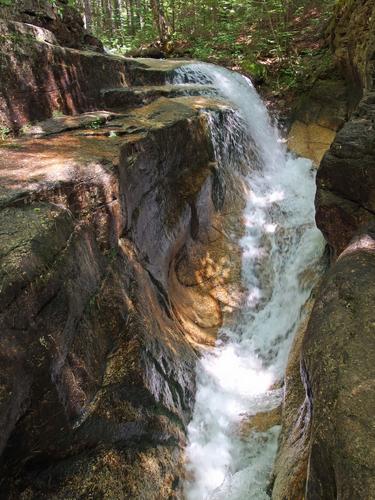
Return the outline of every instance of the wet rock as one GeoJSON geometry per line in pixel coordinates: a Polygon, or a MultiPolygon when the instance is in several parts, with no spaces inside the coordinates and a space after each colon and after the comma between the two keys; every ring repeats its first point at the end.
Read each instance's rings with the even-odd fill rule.
{"type": "Polygon", "coordinates": [[[124,110],[148,104],[161,97],[173,98],[183,96],[194,96],[205,95],[209,96],[215,94],[213,87],[198,85],[174,85],[167,84],[159,86],[140,86],[125,88],[103,90],[103,102],[105,106],[111,109],[116,108],[120,108],[124,110]]]}
{"type": "MultiPolygon", "coordinates": [[[[1,467],[1,496],[8,498],[73,498],[90,495],[112,498],[180,498],[186,426],[191,416],[195,391],[196,336],[186,326],[196,303],[187,304],[180,297],[186,285],[178,273],[178,263],[185,262],[186,280],[189,268],[193,280],[200,271],[199,262],[191,258],[197,240],[200,252],[215,244],[213,224],[220,222],[220,215],[212,199],[214,163],[212,144],[203,110],[210,109],[221,115],[229,112],[224,103],[210,99],[185,97],[171,100],[161,99],[124,117],[115,116],[109,123],[98,124],[98,129],[74,130],[52,135],[19,139],[3,145],[0,161],[1,188],[0,229],[1,288],[0,292],[1,366],[0,414],[2,458],[1,467]],[[122,128],[122,134],[109,137],[104,133],[122,128]]],[[[199,341],[212,337],[220,322],[197,310],[196,314],[205,320],[197,326],[200,333],[199,341]]],[[[222,304],[205,288],[195,291],[201,300],[212,301],[219,310],[222,304]]],[[[85,116],[72,120],[76,124],[87,124],[85,116]]],[[[66,117],[57,123],[66,129],[66,117]]],[[[224,290],[227,276],[223,271],[222,284],[224,290]]]]}
{"type": "Polygon", "coordinates": [[[374,490],[375,448],[372,416],[375,410],[374,334],[375,330],[373,275],[375,271],[375,243],[373,230],[360,234],[349,244],[325,279],[312,313],[303,345],[303,366],[309,398],[313,411],[306,499],[325,498],[371,498],[374,490]]]}
{"type": "Polygon", "coordinates": [[[60,133],[64,131],[89,128],[96,129],[102,126],[117,115],[104,111],[97,111],[74,116],[60,116],[43,121],[30,126],[22,130],[22,135],[29,137],[41,137],[60,133]]]}
{"type": "Polygon", "coordinates": [[[318,173],[317,182],[318,187],[317,200],[317,222],[337,256],[341,253],[361,226],[373,219],[375,212],[375,154],[373,146],[375,142],[375,129],[373,121],[375,114],[375,96],[374,92],[369,92],[362,100],[357,111],[352,116],[350,120],[337,135],[336,139],[330,150],[324,158],[318,173]],[[328,196],[330,210],[326,209],[328,196]]]}
{"type": "MultiPolygon", "coordinates": [[[[316,220],[330,246],[332,266],[317,294],[317,298],[306,330],[297,341],[302,347],[296,347],[298,355],[302,349],[302,377],[299,378],[295,362],[295,376],[290,379],[290,395],[297,403],[284,407],[282,436],[275,468],[274,498],[334,499],[372,498],[375,461],[371,416],[375,411],[373,358],[374,316],[373,312],[374,250],[374,237],[373,233],[375,193],[374,188],[374,130],[375,102],[373,88],[375,42],[373,30],[375,1],[365,0],[360,2],[343,1],[337,4],[330,28],[330,41],[336,63],[346,81],[348,102],[348,120],[339,130],[330,148],[323,158],[317,175],[316,220]],[[301,379],[306,387],[302,392],[301,379]],[[304,414],[297,408],[305,408],[304,414]]],[[[291,361],[293,366],[293,348],[291,361]]]]}
{"type": "Polygon", "coordinates": [[[130,85],[137,86],[146,86],[150,85],[157,86],[164,85],[169,83],[169,79],[175,69],[176,69],[187,64],[192,64],[196,61],[190,59],[186,60],[156,60],[152,58],[138,58],[134,59],[130,58],[127,61],[129,72],[129,77],[130,85]]]}
{"type": "Polygon", "coordinates": [[[288,148],[298,155],[309,158],[313,161],[317,167],[320,163],[322,158],[331,145],[338,131],[346,121],[348,113],[348,104],[347,89],[344,80],[333,70],[333,75],[337,74],[336,79],[321,79],[316,82],[310,92],[305,96],[303,96],[294,113],[292,126],[288,136],[288,148]]]}
{"type": "Polygon", "coordinates": [[[295,337],[288,360],[288,364],[285,375],[284,394],[282,410],[280,417],[282,427],[279,442],[278,454],[274,466],[272,484],[272,499],[277,500],[300,500],[304,496],[308,464],[311,415],[311,407],[307,398],[300,371],[301,359],[301,347],[314,303],[314,298],[311,298],[304,307],[304,318],[295,337]]]}
{"type": "MultiPolygon", "coordinates": [[[[158,140],[147,137],[140,143],[130,144],[122,152],[131,162],[127,171],[124,196],[127,201],[126,210],[130,234],[137,247],[146,251],[149,261],[147,268],[155,278],[162,294],[171,289],[171,303],[174,313],[195,343],[211,343],[215,340],[217,329],[222,322],[221,302],[224,298],[219,296],[218,281],[222,281],[222,290],[234,279],[228,268],[234,268],[240,257],[239,250],[228,237],[220,233],[220,214],[217,218],[213,195],[213,174],[215,162],[212,145],[207,139],[203,116],[201,116],[203,128],[195,130],[187,122],[179,120],[175,125],[176,135],[171,136],[168,128],[159,128],[154,132],[158,140]],[[197,277],[197,273],[204,269],[210,254],[220,247],[234,252],[232,260],[234,266],[217,267],[216,279],[198,280],[196,284],[183,282],[182,265],[190,277],[197,277]],[[159,165],[158,143],[163,143],[167,154],[163,165],[159,165]],[[139,170],[146,174],[152,171],[152,175],[147,175],[151,182],[139,184],[138,175],[139,170]],[[170,247],[171,236],[179,243],[174,248],[170,247]],[[195,163],[190,162],[192,155],[196,158],[195,163]],[[181,221],[181,226],[176,225],[177,221],[181,221]],[[180,155],[183,148],[186,152],[180,155]]],[[[179,117],[190,118],[195,107],[226,107],[219,101],[200,98],[162,99],[128,116],[141,121],[143,128],[147,122],[146,110],[156,123],[172,123],[179,117]]],[[[225,200],[224,211],[231,200],[225,200]]],[[[134,121],[134,127],[139,128],[134,121]]]]}
{"type": "Polygon", "coordinates": [[[281,406],[278,407],[266,412],[262,412],[245,418],[241,423],[240,430],[239,430],[241,438],[245,438],[253,432],[258,432],[263,433],[268,431],[273,427],[281,424],[281,406]]]}

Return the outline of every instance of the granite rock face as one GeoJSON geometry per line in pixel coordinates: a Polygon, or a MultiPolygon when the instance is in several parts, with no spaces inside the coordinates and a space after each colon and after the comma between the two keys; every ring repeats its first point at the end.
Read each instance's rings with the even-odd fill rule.
{"type": "Polygon", "coordinates": [[[375,332],[374,311],[375,247],[374,237],[375,217],[375,119],[374,68],[375,40],[374,30],[375,2],[368,0],[357,2],[343,2],[338,6],[332,32],[332,45],[337,62],[346,78],[352,98],[350,104],[353,110],[348,121],[338,133],[334,142],[322,161],[317,178],[317,222],[332,250],[332,258],[336,260],[321,289],[310,322],[302,351],[303,360],[302,365],[313,413],[306,492],[306,499],[325,498],[372,498],[374,490],[374,476],[375,464],[372,414],[375,410],[374,336],[375,332]]]}
{"type": "Polygon", "coordinates": [[[17,0],[17,2],[11,2],[11,6],[0,5],[0,18],[25,23],[45,29],[53,33],[57,43],[63,46],[77,49],[92,50],[100,52],[104,52],[103,46],[100,41],[85,30],[83,20],[78,11],[69,5],[67,0],[58,0],[53,3],[47,0],[17,0]]]}
{"type": "MultiPolygon", "coordinates": [[[[316,220],[329,245],[331,257],[331,268],[316,295],[316,300],[306,330],[299,340],[298,352],[292,351],[287,374],[294,373],[286,387],[282,436],[275,471],[273,499],[332,499],[373,498],[375,469],[373,415],[375,411],[374,300],[375,262],[374,228],[375,220],[375,98],[374,94],[375,4],[373,0],[354,1],[338,2],[330,27],[330,42],[336,66],[345,80],[348,113],[345,123],[340,123],[331,146],[322,159],[317,174],[316,220]],[[298,376],[296,358],[302,372],[298,376]],[[306,389],[301,392],[302,383],[306,389]]],[[[333,95],[331,107],[336,105],[333,95]]]]}
{"type": "Polygon", "coordinates": [[[284,380],[284,395],[281,419],[282,429],[279,441],[279,448],[273,470],[272,487],[272,498],[277,499],[299,500],[304,497],[309,454],[309,445],[311,414],[311,406],[306,394],[304,385],[301,378],[300,365],[302,343],[305,336],[308,323],[314,303],[315,298],[313,296],[305,306],[304,317],[293,343],[289,357],[284,380]]]}
{"type": "Polygon", "coordinates": [[[288,137],[288,147],[298,155],[309,158],[314,162],[315,166],[319,165],[324,155],[331,145],[335,137],[337,132],[344,124],[348,117],[348,91],[346,83],[340,74],[332,67],[332,72],[329,76],[323,75],[317,80],[309,93],[301,98],[292,118],[292,125],[288,137]]]}
{"type": "Polygon", "coordinates": [[[218,200],[215,157],[204,110],[223,116],[230,111],[223,102],[203,98],[185,97],[176,99],[160,99],[129,114],[102,113],[52,120],[35,127],[38,134],[4,143],[0,163],[1,182],[0,197],[0,327],[2,332],[0,402],[2,498],[77,498],[92,495],[103,498],[181,498],[182,465],[186,426],[191,416],[195,392],[195,367],[199,344],[213,342],[227,300],[223,293],[238,270],[215,269],[215,276],[200,282],[207,264],[203,258],[229,247],[232,263],[236,252],[232,242],[226,239],[220,225],[229,200],[222,189],[218,200]]]}
{"type": "Polygon", "coordinates": [[[318,189],[316,202],[317,208],[317,223],[331,246],[336,256],[344,250],[354,235],[364,226],[372,221],[375,215],[375,127],[374,123],[375,113],[375,92],[369,90],[361,101],[357,110],[352,114],[351,118],[338,134],[331,148],[324,158],[318,171],[317,182],[318,189]]]}
{"type": "Polygon", "coordinates": [[[106,90],[126,88],[132,85],[164,85],[174,68],[182,65],[185,61],[157,61],[150,59],[135,59],[112,56],[85,49],[76,50],[59,44],[55,34],[46,28],[15,21],[1,20],[2,9],[0,7],[0,39],[2,47],[0,58],[1,73],[0,88],[0,130],[17,132],[24,127],[29,127],[30,123],[47,119],[57,114],[76,114],[103,109],[102,93],[106,90]]]}
{"type": "Polygon", "coordinates": [[[374,13],[374,2],[371,0],[360,0],[356,1],[348,0],[344,0],[336,5],[330,28],[330,43],[336,61],[350,88],[350,97],[351,109],[355,108],[363,95],[365,93],[373,88],[375,36],[374,28],[375,24],[374,13]]]}
{"type": "Polygon", "coordinates": [[[195,392],[195,365],[200,344],[212,344],[223,317],[223,308],[236,307],[228,290],[238,279],[239,250],[224,231],[231,218],[238,220],[241,207],[235,212],[229,187],[234,185],[228,172],[218,175],[206,112],[225,118],[230,111],[223,102],[201,97],[174,97],[185,92],[154,89],[151,84],[161,85],[181,62],[134,61],[60,47],[51,31],[17,22],[2,22],[3,35],[11,33],[4,51],[5,64],[14,69],[4,76],[1,101],[5,125],[12,116],[16,125],[38,118],[48,119],[23,128],[19,139],[2,142],[0,201],[0,321],[2,334],[0,410],[1,496],[8,498],[76,498],[91,495],[102,498],[180,498],[186,426],[191,416],[195,392]],[[103,90],[147,82],[153,103],[146,107],[134,97],[138,91],[129,89],[134,102],[116,102],[116,110],[101,111],[103,90]],[[99,109],[81,115],[49,117],[59,106],[63,98],[65,113],[99,109]],[[42,70],[53,76],[52,80],[37,77],[42,70]],[[24,91],[17,95],[18,79],[24,81],[24,91]],[[213,266],[216,254],[221,256],[221,266],[213,266]],[[48,96],[48,106],[42,107],[41,96],[48,96]],[[233,213],[224,221],[223,211],[233,213]]]}
{"type": "Polygon", "coordinates": [[[342,252],[355,234],[373,220],[375,209],[375,177],[374,160],[375,128],[374,124],[375,108],[374,80],[375,74],[375,2],[371,0],[362,0],[358,2],[344,1],[337,6],[331,28],[331,45],[338,66],[346,78],[348,87],[352,112],[349,119],[339,132],[331,148],[322,160],[318,174],[317,183],[318,189],[316,202],[317,210],[317,224],[322,231],[336,256],[342,252]]]}
{"type": "Polygon", "coordinates": [[[310,442],[309,464],[305,498],[310,499],[333,499],[372,498],[375,485],[375,445],[373,417],[375,406],[375,366],[374,362],[375,342],[375,315],[374,311],[375,291],[373,280],[375,273],[375,235],[373,229],[360,234],[348,245],[326,277],[313,310],[303,345],[303,371],[313,414],[310,442]]]}
{"type": "MultiPolygon", "coordinates": [[[[1,498],[182,498],[183,451],[195,396],[195,368],[200,346],[213,344],[225,310],[235,309],[240,269],[240,251],[233,238],[241,220],[242,198],[236,190],[235,173],[218,170],[207,116],[209,112],[222,121],[232,112],[222,100],[189,96],[177,89],[160,89],[174,69],[184,62],[125,59],[64,46],[64,38],[49,25],[27,24],[9,17],[0,23],[0,35],[4,42],[1,56],[2,74],[0,89],[0,327],[2,334],[0,346],[0,476],[1,498]],[[126,89],[127,98],[104,104],[103,95],[122,95],[119,89],[126,89]],[[134,85],[146,85],[148,90],[139,101],[134,85]],[[5,137],[8,128],[19,132],[18,138],[5,137]]],[[[52,20],[53,10],[41,16],[52,20]]],[[[201,94],[195,88],[190,94],[201,94]]]]}

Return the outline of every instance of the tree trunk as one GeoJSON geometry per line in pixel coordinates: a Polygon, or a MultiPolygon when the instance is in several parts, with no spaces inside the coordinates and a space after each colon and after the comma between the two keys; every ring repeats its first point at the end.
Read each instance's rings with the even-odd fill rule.
{"type": "Polygon", "coordinates": [[[92,30],[92,12],[90,0],[83,0],[84,8],[85,26],[87,30],[91,32],[92,30]]]}
{"type": "Polygon", "coordinates": [[[151,0],[151,6],[153,17],[154,23],[156,27],[158,32],[161,45],[163,49],[166,49],[167,43],[170,37],[171,30],[169,24],[166,19],[164,15],[163,9],[160,0],[151,0]]]}
{"type": "Polygon", "coordinates": [[[113,13],[114,27],[115,25],[117,31],[121,30],[121,9],[120,0],[113,0],[113,13]]]}

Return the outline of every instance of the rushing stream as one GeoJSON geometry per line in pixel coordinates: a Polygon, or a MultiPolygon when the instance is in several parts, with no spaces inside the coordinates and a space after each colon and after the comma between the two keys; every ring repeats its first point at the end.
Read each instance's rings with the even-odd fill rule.
{"type": "Polygon", "coordinates": [[[279,405],[282,397],[282,389],[274,388],[283,376],[291,343],[303,315],[303,308],[317,279],[324,247],[324,241],[314,222],[314,205],[315,181],[311,161],[304,159],[296,159],[287,153],[276,128],[271,125],[266,109],[249,80],[236,73],[208,64],[192,64],[176,70],[173,83],[212,84],[220,96],[233,103],[234,115],[223,124],[211,117],[210,122],[218,163],[227,161],[227,152],[222,140],[226,135],[235,146],[238,162],[247,163],[247,201],[244,217],[246,230],[241,242],[243,250],[242,274],[248,295],[234,327],[223,327],[215,349],[203,356],[198,367],[196,404],[193,419],[189,426],[189,442],[187,452],[187,466],[190,479],[185,488],[187,500],[223,499],[228,500],[268,499],[267,488],[276,452],[279,427],[275,426],[266,432],[253,432],[244,439],[238,429],[245,415],[249,416],[272,409],[279,405]]]}

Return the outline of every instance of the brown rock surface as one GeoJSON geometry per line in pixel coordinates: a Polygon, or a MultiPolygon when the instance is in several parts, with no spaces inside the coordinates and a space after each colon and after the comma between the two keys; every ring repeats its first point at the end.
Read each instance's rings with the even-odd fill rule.
{"type": "Polygon", "coordinates": [[[282,422],[282,431],[280,437],[278,454],[274,465],[272,497],[275,500],[299,500],[304,497],[309,453],[309,444],[311,413],[311,407],[307,398],[300,371],[301,359],[301,350],[302,344],[314,302],[313,296],[305,306],[304,318],[294,340],[288,360],[288,364],[285,375],[284,395],[281,418],[282,422]]]}
{"type": "Polygon", "coordinates": [[[288,148],[298,155],[311,159],[317,167],[320,163],[322,158],[331,145],[336,135],[337,130],[344,124],[347,118],[348,110],[347,100],[348,101],[346,84],[338,74],[333,70],[329,78],[322,78],[316,81],[311,91],[301,99],[294,114],[293,121],[288,137],[288,148]]]}
{"type": "Polygon", "coordinates": [[[372,90],[374,74],[375,28],[375,8],[373,0],[343,0],[337,3],[327,33],[333,57],[331,71],[325,71],[314,84],[310,93],[302,98],[296,110],[288,140],[288,145],[292,151],[312,159],[317,166],[332,143],[338,130],[343,126],[352,112],[356,110],[359,102],[365,93],[372,90]]]}
{"type": "Polygon", "coordinates": [[[242,438],[246,438],[250,434],[253,432],[259,432],[261,433],[266,432],[273,427],[281,424],[281,407],[277,407],[267,412],[261,412],[254,415],[245,417],[241,423],[240,429],[239,431],[242,438]]]}
{"type": "MultiPolygon", "coordinates": [[[[196,326],[200,341],[210,342],[221,319],[221,312],[213,323],[207,311],[194,311],[192,305],[180,299],[186,284],[180,280],[177,263],[185,262],[184,278],[194,280],[203,271],[194,257],[218,242],[211,236],[218,233],[211,225],[220,222],[220,211],[214,203],[215,165],[212,146],[203,109],[211,109],[225,116],[229,111],[223,103],[211,99],[186,97],[173,100],[162,99],[124,116],[113,116],[111,121],[85,129],[76,129],[65,117],[47,125],[53,128],[68,123],[72,130],[53,135],[18,139],[2,144],[0,160],[0,325],[1,333],[0,415],[2,459],[0,493],[5,498],[76,498],[91,495],[100,498],[181,498],[182,456],[186,426],[192,411],[195,390],[196,336],[185,325],[192,316],[203,318],[196,326]]],[[[188,289],[219,309],[223,306],[206,282],[205,287],[194,284],[188,289]]],[[[231,276],[218,273],[216,277],[224,289],[231,276]]],[[[73,119],[74,125],[88,126],[86,117],[73,119]]],[[[227,197],[222,193],[221,210],[226,209],[227,197]]]]}
{"type": "Polygon", "coordinates": [[[374,61],[375,47],[375,2],[371,0],[362,0],[357,2],[343,1],[337,5],[331,25],[331,44],[337,64],[347,80],[350,111],[354,110],[349,120],[338,134],[331,148],[323,160],[318,173],[317,212],[317,223],[334,251],[334,255],[339,255],[357,232],[372,219],[375,212],[375,181],[374,158],[375,130],[374,126],[375,108],[375,96],[373,88],[375,73],[374,61]]]}
{"type": "Polygon", "coordinates": [[[127,88],[109,89],[103,91],[103,102],[105,106],[112,109],[115,108],[127,109],[148,104],[153,101],[161,97],[172,97],[188,96],[211,95],[215,94],[215,88],[209,86],[205,87],[201,85],[178,85],[164,84],[166,85],[152,86],[139,86],[127,88]]]}
{"type": "Polygon", "coordinates": [[[375,366],[374,362],[375,318],[374,310],[375,290],[373,283],[375,272],[375,241],[373,231],[367,231],[356,237],[340,256],[337,262],[328,274],[322,286],[311,316],[303,346],[303,365],[309,398],[313,411],[306,499],[372,499],[375,487],[375,438],[373,417],[375,409],[375,366]]]}
{"type": "Polygon", "coordinates": [[[301,380],[297,375],[291,379],[291,394],[300,405],[307,396],[309,412],[302,428],[296,416],[288,412],[283,417],[282,440],[275,469],[276,473],[273,495],[276,499],[292,498],[323,499],[372,499],[374,495],[375,445],[372,417],[375,411],[374,335],[375,331],[374,310],[375,248],[374,236],[375,210],[375,136],[374,119],[375,115],[374,76],[375,32],[374,28],[375,0],[343,0],[337,4],[331,27],[330,40],[336,62],[346,80],[348,91],[348,120],[339,130],[329,150],[323,158],[317,176],[316,221],[330,246],[333,265],[319,291],[304,337],[298,340],[302,345],[302,377],[306,391],[301,393],[301,380]],[[303,465],[298,472],[298,463],[303,465]]]}
{"type": "Polygon", "coordinates": [[[350,99],[351,109],[355,109],[363,93],[373,88],[374,55],[375,45],[375,6],[373,0],[343,0],[336,5],[330,28],[330,40],[332,49],[336,60],[350,88],[349,95],[350,99]]]}
{"type": "Polygon", "coordinates": [[[53,113],[75,114],[102,109],[101,94],[102,90],[126,87],[130,85],[163,85],[172,71],[184,63],[184,61],[157,61],[150,59],[129,59],[87,51],[77,50],[56,45],[54,34],[48,30],[18,22],[0,20],[0,40],[2,47],[0,58],[1,73],[0,88],[0,131],[16,131],[32,122],[44,120],[52,117],[53,113]]]}
{"type": "Polygon", "coordinates": [[[324,158],[319,169],[317,179],[318,190],[316,203],[317,207],[317,224],[334,250],[336,255],[341,253],[357,231],[365,224],[373,219],[375,212],[375,129],[374,125],[375,109],[375,92],[367,92],[361,102],[357,111],[352,114],[351,118],[338,134],[330,150],[324,158]],[[329,208],[327,211],[327,200],[329,208]]]}
{"type": "Polygon", "coordinates": [[[100,52],[104,51],[102,43],[84,29],[83,19],[76,9],[70,6],[66,0],[57,0],[53,2],[46,0],[18,0],[8,6],[0,3],[0,18],[25,23],[43,28],[53,34],[57,43],[63,46],[78,49],[94,50],[100,52]]]}

